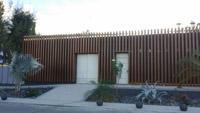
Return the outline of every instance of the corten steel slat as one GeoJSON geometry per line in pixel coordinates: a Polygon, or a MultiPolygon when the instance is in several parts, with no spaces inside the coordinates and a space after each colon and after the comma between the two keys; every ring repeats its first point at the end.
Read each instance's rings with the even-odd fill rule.
{"type": "MultiPolygon", "coordinates": [[[[129,31],[129,34],[127,38],[128,48],[127,47],[129,59],[128,60],[128,83],[131,83],[132,82],[132,78],[131,67],[131,31],[129,31]]],[[[127,36],[127,35],[126,34],[126,36],[127,36]]]]}
{"type": "Polygon", "coordinates": [[[101,45],[100,47],[101,43],[100,33],[97,33],[97,41],[96,45],[98,45],[98,80],[100,80],[101,70],[101,50],[100,52],[101,48],[101,45]]]}
{"type": "Polygon", "coordinates": [[[124,52],[125,46],[124,42],[125,43],[124,39],[125,41],[124,32],[123,30],[120,38],[121,38],[121,46],[122,46],[120,51],[123,52],[124,52]]]}
{"type": "Polygon", "coordinates": [[[147,73],[148,79],[147,79],[149,83],[150,81],[150,38],[149,34],[150,36],[149,31],[148,29],[147,34],[147,71],[148,69],[147,73]]]}
{"type": "Polygon", "coordinates": [[[80,53],[80,38],[81,40],[80,34],[78,34],[77,45],[77,53],[80,53]]]}
{"type": "MultiPolygon", "coordinates": [[[[39,44],[38,49],[39,49],[38,53],[38,57],[37,57],[39,62],[42,63],[43,60],[41,56],[42,52],[41,42],[41,38],[39,38],[38,42],[39,40],[39,44]]],[[[42,73],[41,75],[42,71],[42,70],[39,72],[38,73],[39,78],[38,76],[39,80],[39,82],[42,82],[43,78],[42,80],[42,73]]]]}
{"type": "Polygon", "coordinates": [[[67,45],[68,47],[68,40],[66,35],[64,41],[65,42],[64,45],[64,52],[65,50],[64,55],[64,81],[67,82],[67,76],[68,78],[67,73],[67,62],[68,64],[67,60],[67,56],[68,50],[67,45]]]}
{"type": "Polygon", "coordinates": [[[49,60],[53,60],[51,62],[51,74],[50,72],[51,78],[51,82],[54,82],[54,67],[55,63],[54,65],[55,53],[55,39],[52,39],[52,50],[54,51],[51,51],[52,59],[49,60]]]}
{"type": "Polygon", "coordinates": [[[141,56],[141,78],[140,83],[143,83],[144,74],[143,71],[144,67],[143,66],[143,57],[144,59],[143,54],[144,56],[143,52],[144,54],[143,42],[144,44],[143,37],[144,39],[143,35],[144,37],[143,33],[143,29],[141,32],[141,38],[140,36],[141,40],[141,44],[140,42],[141,46],[141,50],[140,48],[141,56]]]}
{"type": "Polygon", "coordinates": [[[47,71],[47,82],[50,82],[51,76],[50,77],[51,69],[51,60],[50,60],[52,56],[51,53],[51,49],[50,49],[52,46],[52,42],[51,44],[52,40],[53,39],[48,39],[48,46],[47,51],[48,49],[48,54],[47,65],[48,67],[46,71],[47,71]]]}
{"type": "MultiPolygon", "coordinates": [[[[184,32],[183,34],[184,30],[182,27],[181,32],[181,42],[182,48],[181,46],[182,55],[181,59],[184,59],[185,55],[184,52],[185,54],[185,44],[184,39],[185,41],[184,32]]],[[[183,80],[185,77],[185,71],[182,76],[183,80]]],[[[180,32],[180,27],[179,29],[179,34],[180,32]]],[[[175,73],[177,73],[176,71],[175,73]]],[[[180,62],[180,59],[179,60],[180,62]]],[[[177,65],[178,65],[178,64],[177,63],[177,65]]],[[[180,81],[179,80],[179,82],[180,82],[180,81]]],[[[177,84],[177,83],[176,82],[176,84],[177,84]]]]}
{"type": "Polygon", "coordinates": [[[109,70],[109,56],[110,58],[109,51],[109,43],[110,37],[109,36],[109,32],[107,32],[106,35],[106,49],[107,47],[106,52],[106,70],[107,74],[106,72],[107,77],[106,75],[106,80],[109,80],[109,75],[110,77],[109,70]]]}
{"type": "Polygon", "coordinates": [[[156,28],[154,31],[154,73],[153,77],[154,75],[154,79],[153,83],[157,81],[157,75],[158,77],[157,70],[157,65],[156,67],[157,61],[157,54],[156,53],[158,52],[156,46],[157,46],[157,42],[156,44],[157,40],[156,37],[157,39],[156,32],[156,28]]]}
{"type": "Polygon", "coordinates": [[[122,42],[121,44],[122,38],[120,30],[119,33],[119,50],[117,51],[121,52],[122,48],[122,42]]]}
{"type": "Polygon", "coordinates": [[[89,33],[86,33],[85,36],[85,53],[86,53],[90,52],[88,50],[89,48],[88,43],[88,38],[89,40],[88,36],[89,38],[89,33]]]}
{"type": "MultiPolygon", "coordinates": [[[[172,81],[171,79],[172,85],[174,85],[174,77],[175,79],[174,74],[174,49],[178,47],[174,46],[174,42],[173,29],[171,29],[171,69],[172,79],[171,77],[172,81]]],[[[175,54],[177,54],[176,52],[175,54]]],[[[176,33],[175,34],[176,36],[176,33]]]]}
{"type": "Polygon", "coordinates": [[[163,79],[164,81],[163,77],[164,79],[164,71],[163,73],[164,69],[163,70],[164,66],[164,63],[163,65],[164,60],[163,59],[163,53],[164,55],[163,51],[164,53],[163,48],[163,29],[161,29],[161,34],[160,32],[161,38],[160,36],[161,44],[160,42],[161,48],[160,52],[161,54],[161,84],[164,84],[163,79]]]}
{"type": "Polygon", "coordinates": [[[134,74],[135,78],[134,82],[136,85],[137,81],[137,62],[138,64],[137,55],[137,34],[136,36],[137,32],[135,30],[134,39],[135,44],[133,45],[135,45],[134,48],[135,46],[134,51],[135,55],[134,53],[135,61],[135,67],[134,65],[135,69],[134,70],[135,74],[135,76],[134,74]]]}
{"type": "Polygon", "coordinates": [[[164,29],[164,61],[165,67],[164,65],[165,69],[164,68],[165,73],[164,75],[165,77],[165,82],[163,83],[167,84],[167,51],[168,53],[167,46],[167,42],[166,29],[164,29]]]}
{"type": "Polygon", "coordinates": [[[127,47],[128,49],[128,41],[127,43],[128,39],[127,36],[127,32],[126,30],[125,42],[125,51],[128,52],[127,49],[128,51],[127,47]]]}
{"type": "Polygon", "coordinates": [[[159,28],[157,31],[157,66],[158,64],[157,69],[157,77],[158,77],[156,81],[158,81],[159,85],[160,84],[160,80],[161,82],[160,77],[160,58],[161,54],[160,45],[160,37],[159,28]]]}
{"type": "Polygon", "coordinates": [[[106,76],[106,67],[107,69],[106,62],[106,47],[107,43],[106,38],[106,34],[105,31],[103,35],[104,41],[104,46],[103,53],[104,51],[103,60],[104,58],[103,62],[104,66],[104,71],[103,80],[105,80],[106,76]]]}
{"type": "MultiPolygon", "coordinates": [[[[196,38],[195,36],[196,40],[196,50],[199,50],[199,30],[197,26],[195,31],[196,33],[196,38]]],[[[199,86],[200,85],[199,82],[200,77],[198,75],[197,78],[197,86],[199,86]]],[[[195,57],[198,58],[198,56],[195,57]]]]}
{"type": "MultiPolygon", "coordinates": [[[[44,64],[43,66],[44,70],[44,82],[48,82],[48,76],[47,72],[48,68],[47,61],[49,56],[48,55],[48,43],[47,39],[45,39],[44,42],[44,50],[43,54],[44,64]]],[[[45,38],[47,37],[43,37],[45,38]]]]}
{"type": "MultiPolygon", "coordinates": [[[[191,29],[189,28],[189,57],[188,58],[190,58],[192,56],[192,45],[191,44],[192,41],[191,41],[192,36],[191,36],[191,29]]],[[[192,79],[189,79],[189,84],[188,85],[191,85],[192,84],[192,79]]],[[[190,64],[189,67],[193,66],[190,64]]],[[[186,75],[189,76],[189,75],[186,75]]],[[[188,74],[189,74],[189,73],[188,74]]]]}
{"type": "Polygon", "coordinates": [[[83,44],[82,46],[83,41],[81,40],[83,40],[82,36],[84,35],[80,34],[80,42],[79,53],[82,53],[83,44]]]}
{"type": "Polygon", "coordinates": [[[85,49],[84,51],[85,47],[85,35],[83,33],[83,37],[82,40],[83,38],[82,45],[83,43],[82,48],[82,53],[85,53],[85,49]]]}
{"type": "MultiPolygon", "coordinates": [[[[55,47],[55,66],[54,64],[55,68],[55,76],[54,74],[55,78],[55,82],[58,83],[58,82],[59,74],[58,76],[59,63],[58,65],[59,61],[58,63],[59,57],[59,52],[58,43],[58,39],[55,39],[56,44],[55,47]]],[[[57,38],[57,37],[56,36],[56,38],[57,38]]]]}
{"type": "MultiPolygon", "coordinates": [[[[33,41],[33,57],[36,58],[36,41],[33,41]]],[[[33,81],[36,81],[37,77],[36,79],[36,75],[33,75],[33,79],[34,77],[33,81]]]]}
{"type": "Polygon", "coordinates": [[[144,55],[143,53],[144,61],[143,60],[144,64],[143,62],[144,73],[144,78],[143,82],[145,82],[147,79],[147,64],[146,57],[147,59],[147,54],[146,45],[147,47],[146,38],[146,30],[144,30],[143,40],[145,41],[143,41],[144,45],[143,43],[144,47],[143,51],[144,55]]]}
{"type": "MultiPolygon", "coordinates": [[[[186,55],[185,54],[186,57],[184,58],[188,58],[188,31],[186,27],[185,30],[185,42],[186,46],[185,44],[186,49],[185,47],[186,55]]],[[[186,71],[186,78],[188,75],[187,76],[188,72],[189,71],[186,71]]],[[[188,81],[186,81],[185,85],[188,85],[188,81]]],[[[188,64],[186,64],[186,68],[188,68],[188,64]]]]}
{"type": "Polygon", "coordinates": [[[132,75],[132,79],[131,82],[134,83],[134,75],[135,77],[134,73],[135,75],[134,71],[135,73],[134,68],[134,35],[133,37],[134,33],[132,30],[131,34],[132,32],[131,38],[132,42],[131,40],[132,45],[131,43],[132,52],[131,50],[132,60],[132,64],[131,62],[132,68],[128,71],[131,71],[132,72],[131,77],[132,75]]]}
{"type": "Polygon", "coordinates": [[[70,82],[70,58],[69,60],[70,56],[70,40],[68,35],[67,39],[68,37],[67,41],[68,39],[67,47],[68,51],[67,52],[67,82],[70,82]]]}
{"type": "Polygon", "coordinates": [[[115,37],[116,41],[116,48],[115,46],[116,50],[114,51],[118,51],[119,49],[118,50],[119,46],[118,39],[119,41],[118,37],[119,39],[118,34],[118,32],[116,32],[116,39],[115,37]]]}
{"type": "MultiPolygon", "coordinates": [[[[96,48],[95,52],[99,53],[99,40],[100,37],[98,33],[96,33],[96,40],[95,44],[96,48]]],[[[99,56],[100,54],[97,55],[99,56]]],[[[99,71],[98,72],[99,74],[99,71]]]]}
{"type": "Polygon", "coordinates": [[[69,42],[70,42],[69,45],[69,82],[71,82],[72,78],[72,48],[73,50],[72,45],[73,41],[72,43],[72,38],[70,34],[70,36],[69,39],[70,37],[69,42]]]}
{"type": "Polygon", "coordinates": [[[104,37],[103,39],[104,35],[102,32],[101,37],[102,35],[101,42],[101,55],[102,53],[101,60],[101,80],[104,80],[104,73],[105,75],[104,70],[104,47],[105,43],[104,42],[104,37]]]}
{"type": "Polygon", "coordinates": [[[140,74],[140,34],[141,36],[140,31],[138,31],[138,37],[137,35],[138,43],[138,60],[137,58],[138,62],[138,66],[137,64],[138,70],[138,82],[137,83],[141,82],[140,81],[140,77],[141,79],[140,74]]]}
{"type": "MultiPolygon", "coordinates": [[[[113,46],[112,51],[113,49],[112,53],[113,57],[112,55],[112,59],[115,59],[115,55],[116,47],[116,37],[117,37],[115,32],[113,32],[113,46]]],[[[114,83],[116,79],[114,73],[112,71],[112,83],[114,83]]]]}
{"type": "MultiPolygon", "coordinates": [[[[41,57],[40,56],[42,65],[44,65],[44,54],[43,56],[44,50],[44,43],[45,39],[44,41],[43,37],[39,40],[41,40],[41,55],[40,53],[41,57]]],[[[41,70],[42,81],[40,81],[44,83],[44,69],[41,70]]]]}
{"type": "Polygon", "coordinates": [[[171,45],[170,46],[170,41],[171,37],[170,36],[170,32],[168,28],[167,32],[168,44],[168,76],[167,74],[168,78],[168,84],[171,85],[171,68],[170,70],[171,66],[170,60],[171,62],[170,55],[170,51],[171,53],[170,49],[171,45]]]}
{"type": "MultiPolygon", "coordinates": [[[[181,57],[181,37],[179,32],[178,36],[179,34],[178,39],[178,61],[180,61],[181,57]]],[[[179,81],[183,80],[182,79],[182,77],[179,77],[179,81]]],[[[179,70],[181,70],[181,66],[179,66],[179,70]]],[[[182,36],[182,38],[183,38],[183,37],[182,36]]]]}
{"type": "MultiPolygon", "coordinates": [[[[194,53],[195,49],[195,31],[193,27],[192,32],[192,50],[194,53]]],[[[196,80],[195,82],[196,78],[197,77],[192,77],[192,85],[195,85],[196,84],[196,80]]],[[[195,58],[194,54],[192,57],[195,59],[195,58]]],[[[194,69],[193,72],[194,73],[195,73],[194,69]]],[[[194,65],[193,68],[195,68],[194,65]]]]}
{"type": "Polygon", "coordinates": [[[150,34],[151,38],[151,81],[149,81],[149,83],[153,83],[153,75],[154,77],[153,73],[153,71],[154,73],[153,68],[154,70],[153,65],[154,67],[153,62],[153,51],[154,53],[153,46],[153,38],[154,40],[153,34],[153,30],[151,30],[151,36],[150,34]]]}
{"type": "Polygon", "coordinates": [[[73,65],[72,78],[71,82],[75,82],[75,75],[76,77],[75,72],[75,67],[76,69],[75,64],[75,53],[74,55],[75,51],[74,52],[75,48],[75,39],[73,37],[73,44],[72,48],[73,46],[72,57],[73,61],[72,65],[73,65]]]}
{"type": "Polygon", "coordinates": [[[62,76],[63,78],[62,71],[62,48],[63,50],[62,45],[62,36],[60,40],[59,38],[59,44],[58,42],[59,50],[59,56],[60,54],[59,59],[59,69],[58,67],[59,72],[58,73],[59,77],[58,82],[61,82],[62,84],[62,76]]]}
{"type": "MultiPolygon", "coordinates": [[[[175,28],[175,42],[174,46],[176,47],[174,47],[175,53],[174,57],[175,55],[175,70],[174,74],[178,73],[177,72],[178,64],[178,60],[177,55],[179,52],[177,50],[178,46],[177,45],[177,39],[180,37],[180,28],[178,28],[178,38],[177,37],[177,32],[175,28]]],[[[177,78],[175,78],[175,84],[177,84],[177,78]]],[[[174,76],[173,75],[173,77],[174,77],[174,76]]]]}
{"type": "Polygon", "coordinates": [[[112,47],[113,43],[113,35],[111,31],[109,36],[110,36],[109,40],[110,38],[110,59],[109,63],[110,65],[109,66],[110,70],[109,68],[110,74],[109,82],[113,81],[112,80],[112,67],[111,69],[112,65],[112,55],[113,51],[112,47]]]}

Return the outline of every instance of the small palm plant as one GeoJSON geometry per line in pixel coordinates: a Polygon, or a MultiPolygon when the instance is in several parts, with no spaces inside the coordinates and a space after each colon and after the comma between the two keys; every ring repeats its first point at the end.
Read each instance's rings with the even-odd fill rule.
{"type": "Polygon", "coordinates": [[[34,58],[30,55],[18,54],[15,52],[10,54],[12,55],[12,57],[11,62],[9,66],[10,70],[13,74],[14,76],[15,74],[15,94],[18,95],[20,91],[21,87],[21,81],[27,77],[27,76],[32,75],[38,72],[42,69],[43,65],[38,62],[37,59],[34,58]]]}
{"type": "Polygon", "coordinates": [[[113,86],[111,84],[107,84],[107,83],[101,80],[97,83],[94,81],[90,81],[90,83],[96,86],[96,88],[87,92],[86,92],[85,96],[87,96],[92,93],[94,93],[92,94],[98,98],[95,99],[99,100],[110,99],[112,99],[113,93],[113,86]]]}
{"type": "Polygon", "coordinates": [[[181,88],[184,83],[192,78],[200,76],[200,50],[197,50],[193,52],[193,56],[189,58],[182,59],[180,62],[181,69],[175,76],[176,78],[177,76],[177,78],[182,76],[184,74],[186,75],[185,78],[180,81],[179,80],[179,84],[178,87],[181,88]]]}

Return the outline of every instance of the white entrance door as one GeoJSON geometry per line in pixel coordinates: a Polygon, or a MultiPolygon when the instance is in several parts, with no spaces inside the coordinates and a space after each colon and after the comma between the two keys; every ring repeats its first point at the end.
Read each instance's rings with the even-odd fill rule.
{"type": "Polygon", "coordinates": [[[117,62],[121,62],[123,65],[121,77],[119,80],[117,80],[118,85],[119,84],[128,84],[128,54],[126,53],[118,53],[120,54],[116,54],[116,60],[117,62]]]}
{"type": "Polygon", "coordinates": [[[81,54],[77,55],[77,81],[75,82],[80,83],[89,83],[89,81],[93,81],[97,82],[98,78],[98,55],[96,54],[81,54]]]}

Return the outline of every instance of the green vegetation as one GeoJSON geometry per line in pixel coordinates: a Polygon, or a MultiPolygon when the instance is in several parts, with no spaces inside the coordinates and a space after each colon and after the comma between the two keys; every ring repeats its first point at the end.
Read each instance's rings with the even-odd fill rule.
{"type": "Polygon", "coordinates": [[[33,90],[34,89],[29,88],[28,89],[25,95],[27,96],[25,97],[34,97],[38,95],[39,93],[38,92],[33,90]]]}
{"type": "Polygon", "coordinates": [[[2,51],[4,52],[4,63],[7,62],[10,62],[12,56],[10,52],[11,51],[15,51],[18,53],[22,53],[23,37],[27,35],[34,35],[35,33],[35,18],[34,14],[27,11],[24,11],[23,6],[16,4],[19,6],[13,6],[14,5],[10,4],[10,11],[5,11],[3,3],[3,1],[0,1],[0,51],[2,51]],[[10,13],[13,15],[9,16],[4,16],[9,14],[6,13],[10,13]],[[6,58],[8,60],[6,61],[5,60],[6,58]],[[15,8],[13,9],[12,7],[13,7],[15,8]]]}
{"type": "Polygon", "coordinates": [[[87,92],[85,95],[91,94],[91,93],[95,96],[97,100],[100,99],[104,101],[107,101],[112,100],[113,96],[113,86],[109,84],[106,83],[108,82],[100,81],[97,83],[94,81],[90,81],[91,83],[92,84],[96,86],[96,88],[87,92]]]}
{"type": "Polygon", "coordinates": [[[194,78],[200,76],[200,50],[197,50],[193,52],[193,56],[189,58],[185,58],[180,61],[181,70],[176,75],[177,78],[183,76],[184,74],[184,78],[180,79],[182,80],[180,81],[179,82],[178,88],[181,88],[183,84],[192,78],[194,78]]]}

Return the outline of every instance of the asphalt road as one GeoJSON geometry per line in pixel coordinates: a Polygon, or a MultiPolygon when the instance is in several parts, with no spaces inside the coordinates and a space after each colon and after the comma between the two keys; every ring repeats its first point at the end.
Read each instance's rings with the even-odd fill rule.
{"type": "Polygon", "coordinates": [[[0,113],[134,113],[134,111],[123,111],[111,109],[103,109],[100,107],[96,108],[96,109],[88,107],[87,108],[85,107],[70,107],[54,106],[38,105],[23,104],[13,103],[5,103],[0,102],[0,113]]]}

